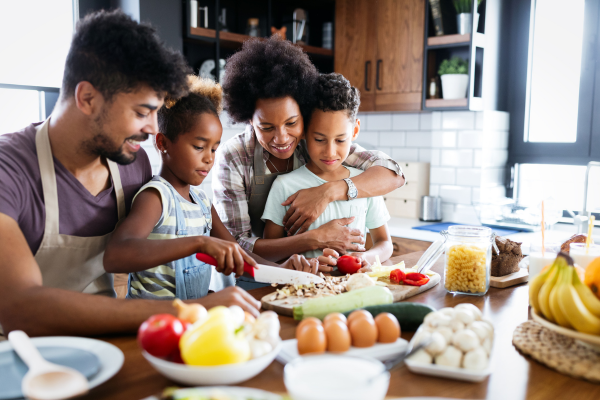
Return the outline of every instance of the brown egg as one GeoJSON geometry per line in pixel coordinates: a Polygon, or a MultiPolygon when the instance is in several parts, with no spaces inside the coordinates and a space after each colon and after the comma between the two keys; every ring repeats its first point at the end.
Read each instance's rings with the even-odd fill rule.
{"type": "Polygon", "coordinates": [[[352,341],[352,346],[357,347],[369,347],[373,346],[376,342],[378,337],[378,333],[377,328],[373,319],[365,318],[357,318],[349,324],[349,330],[351,335],[352,341]]]}
{"type": "Polygon", "coordinates": [[[298,324],[296,332],[300,332],[299,331],[303,326],[308,325],[321,325],[321,321],[318,319],[314,317],[309,317],[304,319],[298,324]]]}
{"type": "Polygon", "coordinates": [[[324,328],[327,339],[327,351],[332,352],[344,352],[350,350],[351,340],[350,333],[345,323],[341,321],[337,320],[330,320],[324,324],[324,328]]]}
{"type": "Polygon", "coordinates": [[[326,351],[327,341],[326,335],[322,325],[306,325],[297,331],[297,347],[299,355],[311,353],[322,353],[326,351]]]}
{"type": "Polygon", "coordinates": [[[381,313],[375,317],[374,321],[377,327],[378,331],[378,337],[377,341],[381,343],[394,343],[399,338],[401,331],[400,325],[396,317],[389,313],[381,313]]]}
{"type": "Polygon", "coordinates": [[[347,325],[349,326],[352,321],[357,318],[367,318],[373,320],[372,314],[365,310],[357,310],[353,312],[348,316],[347,325]]]}
{"type": "Polygon", "coordinates": [[[326,316],[323,321],[324,326],[330,321],[339,321],[345,324],[346,324],[347,320],[347,319],[343,314],[335,312],[336,313],[331,313],[326,316]]]}

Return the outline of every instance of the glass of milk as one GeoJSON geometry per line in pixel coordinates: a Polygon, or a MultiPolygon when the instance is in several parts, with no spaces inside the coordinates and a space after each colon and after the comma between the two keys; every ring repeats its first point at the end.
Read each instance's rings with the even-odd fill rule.
{"type": "Polygon", "coordinates": [[[540,273],[542,269],[548,265],[552,264],[556,258],[560,248],[560,244],[556,243],[547,243],[543,255],[541,245],[532,244],[531,249],[529,255],[529,281],[531,282],[532,279],[540,273]]]}
{"type": "Polygon", "coordinates": [[[574,260],[576,264],[585,269],[594,259],[600,257],[600,245],[596,244],[590,244],[589,250],[586,255],[586,243],[570,243],[570,255],[574,260]]]}

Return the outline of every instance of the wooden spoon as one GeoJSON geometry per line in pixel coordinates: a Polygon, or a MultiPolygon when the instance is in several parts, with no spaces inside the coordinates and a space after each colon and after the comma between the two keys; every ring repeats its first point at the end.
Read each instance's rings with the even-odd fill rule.
{"type": "Polygon", "coordinates": [[[29,368],[29,370],[24,377],[22,383],[22,391],[24,396],[33,400],[53,400],[66,399],[85,394],[88,392],[88,382],[84,375],[74,369],[58,365],[50,362],[44,359],[25,332],[21,331],[13,331],[8,334],[8,339],[15,351],[29,368]]]}

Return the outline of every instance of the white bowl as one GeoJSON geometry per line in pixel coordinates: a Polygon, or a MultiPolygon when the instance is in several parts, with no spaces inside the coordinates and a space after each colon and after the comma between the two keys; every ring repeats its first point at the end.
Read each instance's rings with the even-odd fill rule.
{"type": "Polygon", "coordinates": [[[562,327],[547,320],[538,314],[532,309],[531,313],[533,320],[539,323],[543,326],[558,333],[563,335],[574,339],[596,350],[600,350],[600,336],[579,332],[572,329],[562,327]]]}
{"type": "Polygon", "coordinates": [[[293,400],[383,400],[389,387],[390,373],[385,370],[385,366],[379,360],[341,355],[308,355],[289,362],[284,369],[284,383],[289,394],[293,400]]]}
{"type": "Polygon", "coordinates": [[[142,350],[143,355],[157,371],[166,377],[176,382],[187,385],[231,385],[243,382],[256,376],[271,364],[281,349],[281,343],[279,343],[276,348],[269,353],[261,357],[242,363],[217,366],[191,366],[183,364],[175,363],[155,357],[142,350]]]}

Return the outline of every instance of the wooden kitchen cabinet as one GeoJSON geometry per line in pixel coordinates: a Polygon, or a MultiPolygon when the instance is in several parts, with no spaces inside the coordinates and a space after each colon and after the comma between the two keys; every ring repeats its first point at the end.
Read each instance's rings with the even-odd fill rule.
{"type": "Polygon", "coordinates": [[[368,0],[336,0],[336,18],[334,70],[344,75],[361,93],[361,111],[412,111],[421,110],[425,6],[425,0],[379,0],[375,2],[368,0]]]}

